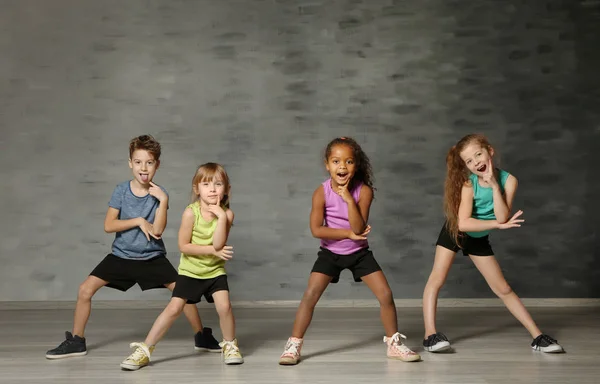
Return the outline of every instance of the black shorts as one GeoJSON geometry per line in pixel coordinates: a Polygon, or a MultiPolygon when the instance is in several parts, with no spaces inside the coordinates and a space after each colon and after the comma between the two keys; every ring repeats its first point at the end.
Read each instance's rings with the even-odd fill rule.
{"type": "Polygon", "coordinates": [[[355,282],[362,282],[362,277],[381,270],[381,268],[375,259],[372,252],[367,248],[362,249],[354,253],[347,255],[338,255],[325,248],[321,247],[318,253],[318,257],[313,266],[311,272],[318,272],[333,277],[331,283],[338,283],[341,271],[348,268],[352,273],[355,282]]]}
{"type": "Polygon", "coordinates": [[[165,256],[158,256],[154,258],[146,260],[136,260],[126,259],[110,254],[109,254],[98,264],[90,274],[101,279],[110,282],[105,286],[125,292],[137,283],[143,291],[156,288],[165,288],[165,284],[169,284],[175,282],[177,278],[177,272],[173,266],[165,256]]]}
{"type": "MultiPolygon", "coordinates": [[[[461,233],[459,240],[462,247],[462,251],[465,256],[471,255],[478,256],[490,256],[494,255],[489,239],[488,235],[478,238],[469,236],[465,233],[461,233]]],[[[438,245],[458,253],[461,248],[457,244],[444,224],[438,238],[436,245],[438,245]]]]}
{"type": "Polygon", "coordinates": [[[214,303],[212,296],[216,291],[229,291],[227,275],[222,275],[209,279],[197,279],[182,275],[178,275],[174,291],[171,296],[186,299],[188,304],[195,304],[201,301],[203,295],[208,303],[214,303]]]}

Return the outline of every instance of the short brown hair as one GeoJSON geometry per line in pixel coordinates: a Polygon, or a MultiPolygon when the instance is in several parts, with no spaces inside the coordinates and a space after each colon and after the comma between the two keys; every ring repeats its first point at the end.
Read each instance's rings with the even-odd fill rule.
{"type": "Polygon", "coordinates": [[[131,160],[133,153],[137,150],[145,150],[152,154],[155,160],[157,161],[160,159],[161,151],[161,145],[153,136],[149,135],[142,135],[132,139],[129,144],[129,157],[131,160]]]}

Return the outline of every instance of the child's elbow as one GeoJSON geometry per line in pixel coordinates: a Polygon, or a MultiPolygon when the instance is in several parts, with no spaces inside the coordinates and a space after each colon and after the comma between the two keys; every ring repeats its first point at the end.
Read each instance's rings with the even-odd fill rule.
{"type": "Polygon", "coordinates": [[[367,228],[368,226],[365,222],[364,224],[356,228],[352,228],[352,231],[355,235],[359,236],[363,234],[367,228]]]}
{"type": "Polygon", "coordinates": [[[319,235],[319,231],[320,227],[315,227],[311,226],[310,228],[311,234],[314,238],[320,238],[319,235]]]}
{"type": "Polygon", "coordinates": [[[105,223],[104,225],[104,229],[105,233],[110,233],[112,232],[111,228],[108,223],[105,223]]]}
{"type": "Polygon", "coordinates": [[[188,253],[187,250],[187,246],[191,243],[185,243],[179,242],[178,244],[178,248],[181,253],[188,253]]]}

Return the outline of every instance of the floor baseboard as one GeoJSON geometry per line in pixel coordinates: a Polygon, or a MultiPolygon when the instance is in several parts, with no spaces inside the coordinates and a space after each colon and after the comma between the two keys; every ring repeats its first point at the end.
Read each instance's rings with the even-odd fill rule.
{"type": "MultiPolygon", "coordinates": [[[[600,298],[523,298],[523,303],[528,307],[600,307],[600,298]]],[[[59,310],[74,309],[75,301],[0,301],[0,310],[59,310]]],[[[164,308],[168,300],[94,300],[93,309],[131,309],[164,308]]],[[[488,307],[504,307],[502,301],[496,298],[484,299],[444,298],[438,300],[438,307],[446,308],[453,307],[465,308],[488,307]]],[[[236,308],[296,308],[300,300],[258,300],[256,301],[233,301],[232,306],[236,308]]],[[[346,308],[370,308],[379,306],[376,299],[364,299],[362,300],[320,300],[317,307],[346,308]]],[[[395,299],[396,307],[401,308],[420,308],[422,304],[422,299],[395,299]]],[[[202,302],[198,307],[210,307],[213,305],[202,302]]]]}

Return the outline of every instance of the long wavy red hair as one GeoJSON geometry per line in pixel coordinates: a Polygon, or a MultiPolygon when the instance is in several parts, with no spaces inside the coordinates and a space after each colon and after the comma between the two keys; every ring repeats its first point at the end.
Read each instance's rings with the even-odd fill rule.
{"type": "Polygon", "coordinates": [[[461,200],[461,193],[463,185],[470,184],[469,176],[470,172],[459,154],[470,144],[475,143],[486,149],[491,153],[492,148],[486,137],[480,134],[470,134],[460,139],[449,151],[446,158],[447,171],[444,188],[444,211],[446,219],[446,225],[449,232],[456,243],[460,246],[460,239],[461,235],[458,224],[458,212],[461,200]]]}

